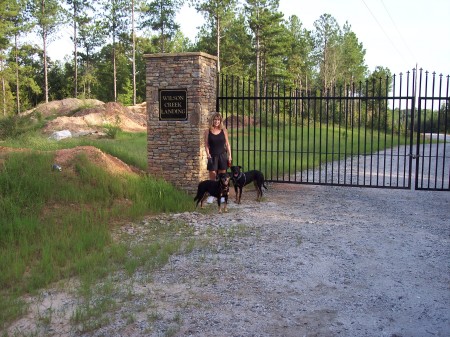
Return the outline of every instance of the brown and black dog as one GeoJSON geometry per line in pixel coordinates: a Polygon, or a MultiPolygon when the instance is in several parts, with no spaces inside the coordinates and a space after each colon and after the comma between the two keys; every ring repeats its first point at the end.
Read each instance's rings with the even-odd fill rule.
{"type": "Polygon", "coordinates": [[[262,186],[266,189],[264,176],[262,172],[257,170],[253,170],[246,172],[242,172],[242,166],[231,166],[231,170],[232,174],[231,179],[233,183],[236,196],[236,203],[241,203],[242,190],[244,186],[252,182],[253,182],[257,192],[257,200],[259,200],[263,197],[262,186]]]}
{"type": "Polygon", "coordinates": [[[206,180],[199,183],[197,191],[197,195],[195,196],[194,201],[196,201],[196,208],[200,202],[201,208],[203,208],[203,201],[209,196],[216,197],[220,214],[222,210],[221,205],[221,198],[223,197],[225,201],[224,204],[224,212],[227,212],[227,207],[229,191],[230,177],[230,173],[219,173],[218,180],[206,180]]]}

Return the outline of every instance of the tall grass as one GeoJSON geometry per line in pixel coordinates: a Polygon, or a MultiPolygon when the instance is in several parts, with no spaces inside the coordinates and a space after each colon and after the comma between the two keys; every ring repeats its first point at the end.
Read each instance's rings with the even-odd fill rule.
{"type": "Polygon", "coordinates": [[[23,305],[19,299],[21,294],[32,293],[56,281],[76,275],[80,276],[95,274],[97,278],[105,274],[113,262],[125,254],[122,246],[113,242],[111,236],[112,224],[134,219],[150,213],[156,213],[193,210],[192,198],[167,183],[147,176],[113,175],[93,164],[83,155],[75,160],[74,170],[52,171],[53,152],[32,152],[12,153],[3,158],[3,164],[0,168],[0,290],[0,326],[22,313],[23,305]]]}

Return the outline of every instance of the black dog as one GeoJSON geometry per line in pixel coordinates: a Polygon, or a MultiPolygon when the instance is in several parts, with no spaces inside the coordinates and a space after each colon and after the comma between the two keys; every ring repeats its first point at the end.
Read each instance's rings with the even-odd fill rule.
{"type": "Polygon", "coordinates": [[[241,172],[242,166],[231,166],[232,175],[231,179],[233,183],[236,196],[236,203],[240,204],[242,193],[243,187],[251,182],[253,182],[257,192],[257,200],[259,200],[263,197],[262,187],[266,188],[265,183],[264,176],[262,172],[257,170],[253,170],[246,172],[241,172]],[[237,192],[239,188],[239,193],[237,192]]]}
{"type": "Polygon", "coordinates": [[[197,194],[194,199],[196,202],[196,208],[200,202],[202,209],[203,207],[203,203],[205,199],[209,196],[216,197],[219,209],[219,213],[221,213],[221,198],[223,197],[225,201],[224,204],[224,211],[227,212],[227,207],[229,191],[230,175],[227,173],[220,173],[218,176],[218,180],[206,180],[199,183],[198,187],[197,194]]]}

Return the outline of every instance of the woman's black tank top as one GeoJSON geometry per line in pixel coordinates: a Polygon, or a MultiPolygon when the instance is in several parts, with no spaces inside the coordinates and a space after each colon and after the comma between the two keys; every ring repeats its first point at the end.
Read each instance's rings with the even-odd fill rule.
{"type": "Polygon", "coordinates": [[[225,152],[225,136],[223,130],[222,129],[220,133],[216,135],[215,135],[209,131],[208,140],[209,147],[209,151],[211,155],[217,155],[221,154],[225,152]]]}

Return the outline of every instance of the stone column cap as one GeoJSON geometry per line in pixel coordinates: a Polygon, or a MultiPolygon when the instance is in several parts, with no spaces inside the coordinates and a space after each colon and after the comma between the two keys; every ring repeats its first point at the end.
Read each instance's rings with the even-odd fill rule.
{"type": "Polygon", "coordinates": [[[218,60],[217,56],[212,55],[204,52],[182,52],[180,53],[162,53],[144,54],[143,57],[146,58],[151,58],[172,57],[195,57],[195,56],[207,58],[215,60],[218,60]]]}

